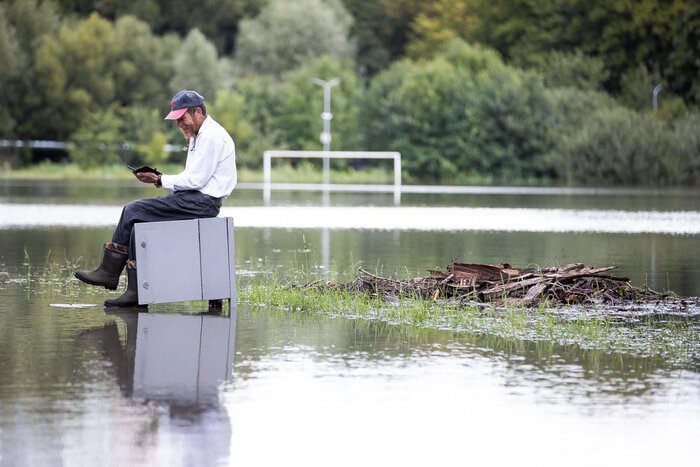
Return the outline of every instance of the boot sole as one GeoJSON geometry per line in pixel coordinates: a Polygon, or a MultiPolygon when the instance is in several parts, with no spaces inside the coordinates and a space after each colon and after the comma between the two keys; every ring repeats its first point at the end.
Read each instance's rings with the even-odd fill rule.
{"type": "Polygon", "coordinates": [[[117,304],[107,303],[107,301],[105,301],[104,306],[107,308],[136,308],[143,309],[148,308],[148,305],[130,304],[117,304]]]}
{"type": "Polygon", "coordinates": [[[118,281],[117,284],[113,286],[95,282],[87,279],[78,275],[77,272],[74,272],[74,277],[87,284],[97,286],[102,286],[106,289],[111,290],[116,290],[118,287],[118,281]]]}

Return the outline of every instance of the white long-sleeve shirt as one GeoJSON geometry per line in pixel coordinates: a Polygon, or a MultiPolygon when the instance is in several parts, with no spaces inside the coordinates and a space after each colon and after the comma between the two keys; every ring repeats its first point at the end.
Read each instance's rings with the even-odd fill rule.
{"type": "Polygon", "coordinates": [[[210,116],[206,117],[195,137],[190,138],[187,157],[184,171],[176,175],[162,174],[161,179],[162,188],[174,191],[189,190],[197,190],[207,195],[217,198],[225,198],[230,195],[237,182],[237,173],[235,161],[235,145],[231,137],[225,129],[210,116]]]}

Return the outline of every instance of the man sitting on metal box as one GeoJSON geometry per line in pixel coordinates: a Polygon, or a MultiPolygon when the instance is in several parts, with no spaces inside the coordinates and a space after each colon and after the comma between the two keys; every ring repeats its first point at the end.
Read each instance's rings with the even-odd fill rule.
{"type": "Polygon", "coordinates": [[[183,90],[175,95],[171,103],[171,110],[164,120],[175,120],[179,128],[189,142],[185,170],[175,176],[150,172],[133,172],[139,181],[160,187],[173,192],[165,196],[137,200],[127,204],[123,209],[119,222],[114,232],[111,242],[104,244],[102,261],[99,267],[92,271],[79,270],[74,272],[75,277],[88,284],[102,286],[112,291],[117,288],[121,273],[126,265],[128,283],[126,292],[116,299],[109,299],[104,302],[107,307],[133,307],[138,305],[135,253],[133,242],[133,227],[135,223],[192,219],[218,216],[222,201],[232,193],[237,181],[234,143],[228,132],[207,113],[203,97],[195,91],[183,90]]]}

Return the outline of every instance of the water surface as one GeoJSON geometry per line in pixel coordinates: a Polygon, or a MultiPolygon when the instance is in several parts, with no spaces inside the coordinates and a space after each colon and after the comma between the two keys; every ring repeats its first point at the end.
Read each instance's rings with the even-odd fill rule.
{"type": "MultiPolygon", "coordinates": [[[[105,311],[101,301],[115,293],[85,285],[71,278],[72,269],[98,261],[101,244],[109,239],[120,206],[129,200],[159,193],[125,184],[3,183],[0,192],[0,295],[0,465],[430,465],[434,464],[617,465],[684,465],[694,461],[700,422],[700,361],[673,362],[661,354],[645,357],[559,345],[320,316],[241,303],[232,317],[206,314],[206,303],[161,304],[144,313],[105,311]]],[[[577,263],[602,266],[613,264],[636,285],[675,290],[682,295],[700,296],[699,236],[695,230],[700,206],[697,192],[508,193],[404,194],[401,212],[394,209],[391,195],[332,193],[325,207],[320,193],[273,192],[271,206],[264,207],[260,190],[237,190],[223,212],[244,208],[236,232],[238,273],[242,280],[258,280],[270,272],[291,278],[299,274],[349,277],[359,264],[385,274],[418,275],[455,259],[483,263],[509,262],[516,266],[577,263]],[[461,227],[430,226],[433,214],[456,213],[461,227]],[[477,222],[490,222],[495,212],[521,228],[473,226],[477,222]],[[386,209],[370,223],[370,207],[386,209]],[[396,213],[397,227],[379,226],[396,213]],[[556,230],[567,215],[574,228],[556,230]],[[613,229],[592,226],[606,217],[613,229]],[[293,217],[313,217],[311,226],[293,217]],[[331,220],[350,224],[329,229],[331,220]]]]}

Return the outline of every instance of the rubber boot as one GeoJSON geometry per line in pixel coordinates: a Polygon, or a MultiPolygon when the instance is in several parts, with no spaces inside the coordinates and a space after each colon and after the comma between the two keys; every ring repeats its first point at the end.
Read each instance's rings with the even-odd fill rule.
{"type": "Polygon", "coordinates": [[[144,308],[148,305],[138,305],[137,271],[136,268],[127,266],[127,290],[119,297],[115,299],[109,299],[104,302],[105,307],[135,307],[144,308]]]}
{"type": "Polygon", "coordinates": [[[74,276],[85,283],[92,285],[103,286],[109,290],[116,290],[122,270],[124,269],[128,256],[127,252],[122,252],[111,249],[105,243],[101,264],[97,269],[90,271],[79,270],[74,272],[74,276]]]}

